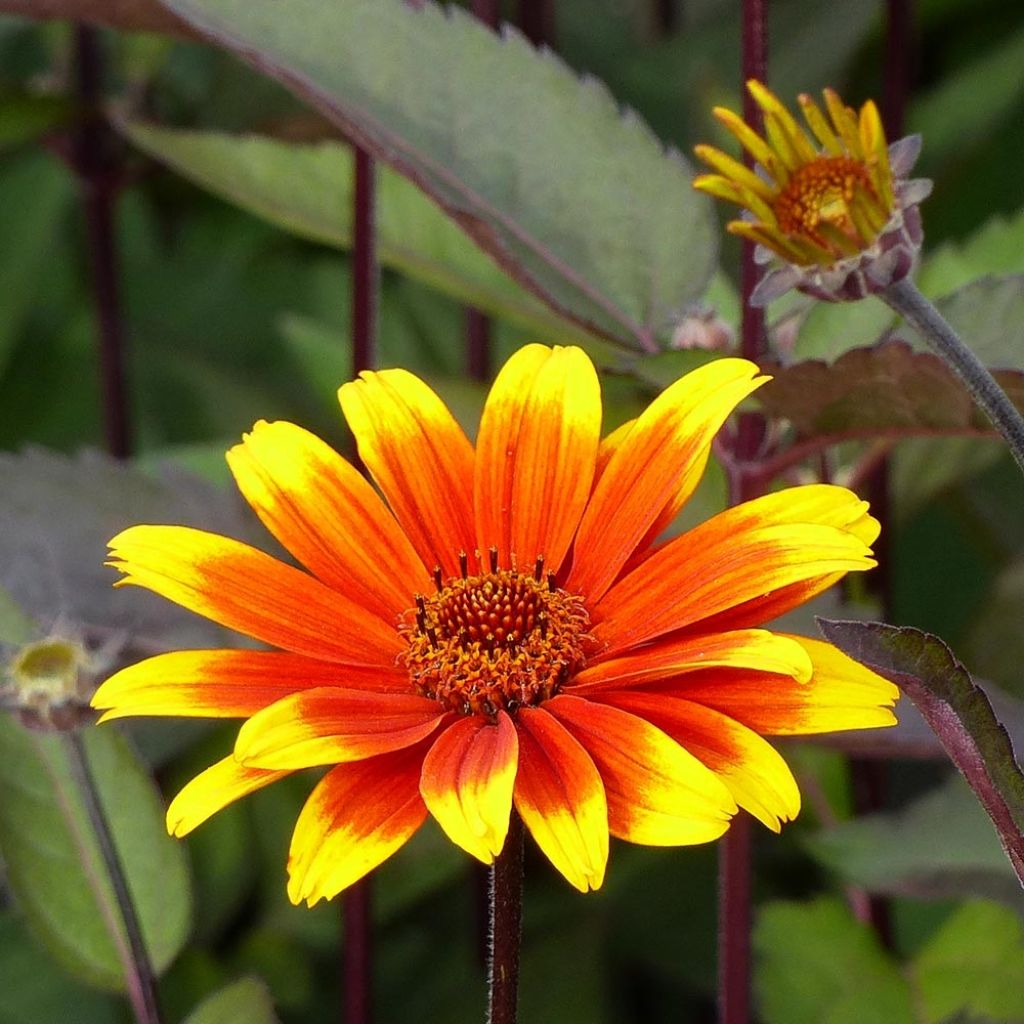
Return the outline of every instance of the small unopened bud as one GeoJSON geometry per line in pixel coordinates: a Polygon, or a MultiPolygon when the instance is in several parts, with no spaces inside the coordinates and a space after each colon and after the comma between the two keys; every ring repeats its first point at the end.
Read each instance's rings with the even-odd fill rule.
{"type": "Polygon", "coordinates": [[[32,728],[62,730],[72,729],[94,717],[88,706],[88,701],[94,686],[89,652],[77,641],[56,637],[30,642],[16,650],[6,667],[6,703],[12,706],[25,726],[32,728]]]}
{"type": "Polygon", "coordinates": [[[714,309],[709,307],[699,307],[688,311],[674,328],[669,347],[676,350],[701,349],[720,351],[732,349],[735,341],[735,334],[730,325],[720,317],[714,309]]]}

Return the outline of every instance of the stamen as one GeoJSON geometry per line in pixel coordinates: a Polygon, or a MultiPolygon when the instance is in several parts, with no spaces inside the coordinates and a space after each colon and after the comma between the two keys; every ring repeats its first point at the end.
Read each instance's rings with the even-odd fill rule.
{"type": "Polygon", "coordinates": [[[458,557],[461,576],[464,581],[468,576],[468,554],[463,550],[458,553],[458,557]]]}
{"type": "Polygon", "coordinates": [[[498,548],[492,545],[489,549],[489,561],[491,573],[497,573],[498,569],[498,548]]]}
{"type": "Polygon", "coordinates": [[[435,565],[433,572],[433,579],[438,593],[441,593],[443,589],[443,580],[442,569],[440,565],[435,565]]]}
{"type": "Polygon", "coordinates": [[[550,592],[554,592],[557,588],[556,581],[556,576],[554,572],[548,572],[547,578],[548,588],[550,592]]]}
{"type": "Polygon", "coordinates": [[[539,583],[542,580],[544,563],[545,559],[543,555],[539,555],[536,560],[534,570],[534,580],[539,583]]]}

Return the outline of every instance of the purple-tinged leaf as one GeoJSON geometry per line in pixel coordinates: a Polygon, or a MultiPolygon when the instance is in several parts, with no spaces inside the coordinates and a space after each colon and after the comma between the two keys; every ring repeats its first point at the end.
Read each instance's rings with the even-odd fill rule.
{"type": "MultiPolygon", "coordinates": [[[[899,340],[847,351],[831,364],[815,359],[786,366],[764,364],[762,368],[774,378],[758,392],[758,399],[768,415],[789,420],[801,437],[833,437],[836,441],[884,435],[891,437],[979,434],[992,429],[961,383],[941,359],[932,353],[914,351],[908,343],[899,340]]],[[[993,374],[1017,407],[1024,410],[1024,373],[1018,370],[1000,370],[993,374]]]]}
{"type": "Polygon", "coordinates": [[[207,37],[286,85],[338,125],[351,140],[416,183],[507,272],[560,313],[594,333],[634,350],[654,350],[684,309],[704,292],[716,262],[717,235],[707,202],[690,188],[691,167],[677,152],[667,150],[633,111],[623,111],[598,80],[578,77],[548,50],[535,48],[512,28],[498,35],[457,7],[443,8],[429,1],[413,6],[401,0],[288,0],[163,0],[207,37]]]}
{"type": "Polygon", "coordinates": [[[941,639],[917,629],[883,624],[818,619],[822,634],[843,652],[895,683],[916,705],[974,791],[993,823],[1017,876],[1024,884],[1024,775],[1018,765],[1008,733],[996,717],[988,698],[941,639]]]}

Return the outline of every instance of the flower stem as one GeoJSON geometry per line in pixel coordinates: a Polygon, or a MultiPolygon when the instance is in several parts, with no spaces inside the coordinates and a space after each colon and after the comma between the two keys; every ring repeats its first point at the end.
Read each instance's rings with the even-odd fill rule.
{"type": "Polygon", "coordinates": [[[882,291],[881,297],[899,314],[919,331],[931,347],[958,375],[976,402],[1005,440],[1020,468],[1024,473],[1024,419],[1005,393],[976,355],[969,349],[929,300],[924,297],[908,276],[882,291]]]}
{"type": "Polygon", "coordinates": [[[720,1024],[749,1024],[750,1016],[751,898],[752,876],[752,819],[742,810],[734,818],[719,847],[718,960],[718,1010],[720,1024]]]}
{"type": "Polygon", "coordinates": [[[487,1024],[516,1024],[522,914],[524,827],[518,814],[513,810],[504,847],[491,867],[489,894],[490,924],[490,950],[488,980],[489,1001],[487,1024]]]}
{"type": "Polygon", "coordinates": [[[367,877],[357,882],[347,890],[343,898],[344,946],[343,951],[344,1005],[343,1018],[344,1024],[368,1024],[371,1019],[370,985],[371,929],[371,878],[367,877]]]}
{"type": "Polygon", "coordinates": [[[128,943],[129,957],[125,964],[127,992],[137,1024],[160,1024],[155,978],[120,857],[88,760],[88,756],[80,732],[74,731],[65,734],[71,772],[80,793],[84,807],[118,906],[128,943]]]}
{"type": "Polygon", "coordinates": [[[126,363],[126,333],[120,298],[115,214],[120,172],[113,154],[115,140],[101,113],[103,66],[103,56],[97,30],[91,26],[75,25],[75,63],[77,98],[81,108],[81,120],[74,139],[72,164],[80,182],[89,254],[89,270],[97,321],[98,359],[100,367],[106,446],[111,455],[122,459],[130,455],[131,439],[126,363]]]}

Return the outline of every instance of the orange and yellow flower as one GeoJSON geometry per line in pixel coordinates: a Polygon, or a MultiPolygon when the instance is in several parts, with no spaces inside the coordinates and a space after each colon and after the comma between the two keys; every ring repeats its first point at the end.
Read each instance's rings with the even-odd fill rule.
{"type": "Polygon", "coordinates": [[[728,109],[715,107],[714,114],[759,165],[756,172],[715,147],[699,144],[694,152],[717,173],[696,177],[693,187],[744,207],[745,218],[728,223],[728,230],[759,245],[763,263],[774,253],[787,265],[764,278],[752,301],[762,305],[793,286],[825,300],[855,299],[881,290],[910,272],[922,239],[918,203],[930,193],[930,183],[924,180],[905,180],[920,150],[920,137],[912,136],[888,146],[876,104],[868,100],[857,114],[831,89],[824,90],[825,112],[805,93],[798,100],[810,132],[803,129],[776,96],[757,80],[750,80],[747,87],[764,114],[764,138],[728,109]]]}
{"type": "Polygon", "coordinates": [[[405,370],[370,371],[340,389],[340,401],[374,485],[318,438],[290,422],[260,423],[227,456],[237,484],[264,524],[306,571],[231,539],[182,526],[135,526],[112,539],[112,564],[125,574],[119,582],[145,587],[275,650],[189,650],[158,655],[115,674],[94,695],[105,716],[175,715],[245,719],[231,754],[189,782],[168,808],[168,828],[181,837],[232,801],[294,771],[329,765],[298,818],[289,855],[289,896],[312,903],[335,895],[393,854],[432,816],[453,842],[486,863],[501,851],[514,807],[553,865],[582,892],[602,885],[611,836],[651,846],[701,843],[721,836],[739,805],[776,830],[800,809],[798,789],[784,761],[764,737],[891,724],[896,689],[823,642],[771,632],[760,624],[820,593],[848,571],[868,569],[878,528],[865,503],[840,486],[796,487],[735,507],[662,544],[656,539],[693,492],[707,462],[712,438],[736,406],[766,380],[749,361],[725,357],[687,375],[660,395],[641,416],[601,439],[602,403],[597,373],[581,349],[528,345],[506,363],[486,400],[475,448],[433,390],[405,370]]]}

